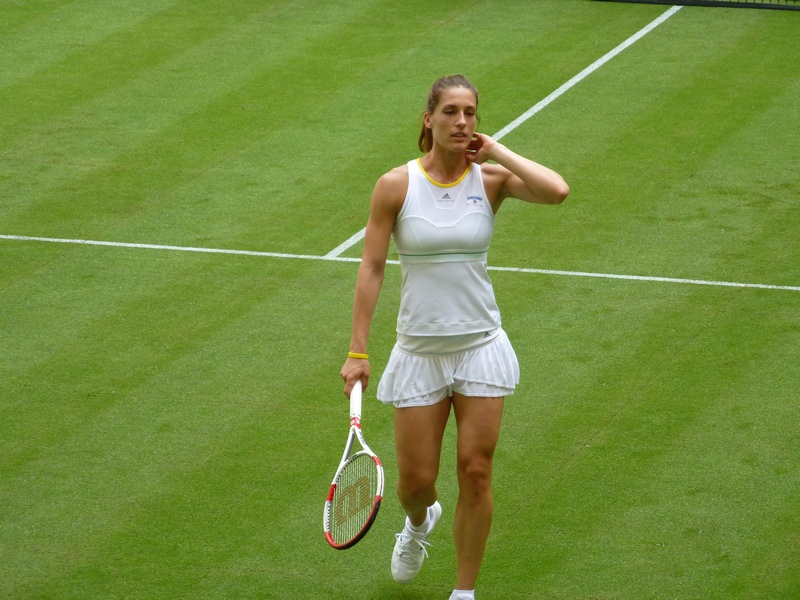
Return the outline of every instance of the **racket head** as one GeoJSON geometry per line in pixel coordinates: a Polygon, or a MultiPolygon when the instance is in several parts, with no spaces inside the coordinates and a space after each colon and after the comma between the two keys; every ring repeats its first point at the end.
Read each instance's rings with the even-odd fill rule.
{"type": "Polygon", "coordinates": [[[352,547],[366,535],[375,520],[382,501],[383,491],[383,468],[377,456],[367,450],[362,450],[349,457],[338,469],[330,488],[324,511],[324,527],[326,539],[334,549],[346,549],[352,547]]]}

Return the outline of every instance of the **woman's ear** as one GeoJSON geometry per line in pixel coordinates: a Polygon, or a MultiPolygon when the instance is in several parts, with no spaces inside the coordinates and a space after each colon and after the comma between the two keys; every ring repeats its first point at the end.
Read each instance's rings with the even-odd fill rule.
{"type": "Polygon", "coordinates": [[[423,116],[423,123],[426,128],[431,129],[432,129],[430,118],[430,113],[426,111],[423,116]]]}

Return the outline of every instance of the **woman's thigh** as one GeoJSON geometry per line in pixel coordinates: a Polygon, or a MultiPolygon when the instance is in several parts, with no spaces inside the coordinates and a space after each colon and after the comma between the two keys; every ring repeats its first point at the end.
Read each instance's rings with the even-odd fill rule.
{"type": "Polygon", "coordinates": [[[394,428],[398,470],[401,478],[422,479],[434,483],[438,474],[443,436],[449,417],[451,406],[451,398],[446,398],[433,405],[394,409],[394,428]]]}
{"type": "Polygon", "coordinates": [[[486,463],[490,466],[499,437],[504,403],[504,398],[500,397],[481,398],[465,396],[455,393],[452,400],[458,431],[457,449],[459,465],[464,466],[479,466],[486,463]]]}

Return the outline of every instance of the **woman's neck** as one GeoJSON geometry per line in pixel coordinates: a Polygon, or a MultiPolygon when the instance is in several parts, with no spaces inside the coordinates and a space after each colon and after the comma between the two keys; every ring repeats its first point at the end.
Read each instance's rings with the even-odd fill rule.
{"type": "Polygon", "coordinates": [[[436,181],[443,184],[448,184],[457,181],[464,173],[469,166],[463,152],[454,153],[435,147],[426,155],[420,159],[422,165],[427,174],[436,181]]]}

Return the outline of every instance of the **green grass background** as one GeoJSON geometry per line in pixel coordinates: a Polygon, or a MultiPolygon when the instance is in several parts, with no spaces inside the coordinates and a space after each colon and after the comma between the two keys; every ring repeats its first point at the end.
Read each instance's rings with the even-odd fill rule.
{"type": "MultiPolygon", "coordinates": [[[[390,266],[371,338],[374,377],[365,408],[365,433],[387,467],[387,499],[372,532],[354,549],[336,553],[322,537],[322,503],[346,433],[346,405],[337,373],[347,348],[356,263],[0,240],[0,597],[18,599],[153,598],[350,598],[414,600],[448,597],[456,571],[450,529],[457,490],[453,470],[454,431],[448,431],[440,489],[445,513],[426,567],[412,585],[393,583],[387,563],[402,514],[393,494],[395,475],[390,413],[372,395],[393,340],[400,270],[390,266]]],[[[341,1],[33,0],[2,2],[0,22],[0,234],[324,255],[364,226],[372,184],[382,172],[413,157],[426,88],[440,75],[464,71],[481,89],[481,130],[492,134],[665,11],[663,6],[568,0],[341,1]]],[[[479,599],[791,599],[800,597],[800,421],[800,292],[493,271],[498,300],[522,366],[523,382],[507,408],[495,475],[496,517],[478,589],[479,599]]],[[[800,112],[800,14],[787,11],[686,8],[503,139],[508,146],[560,171],[572,186],[572,196],[559,208],[507,203],[500,212],[490,261],[492,265],[800,286],[800,112]]]]}

